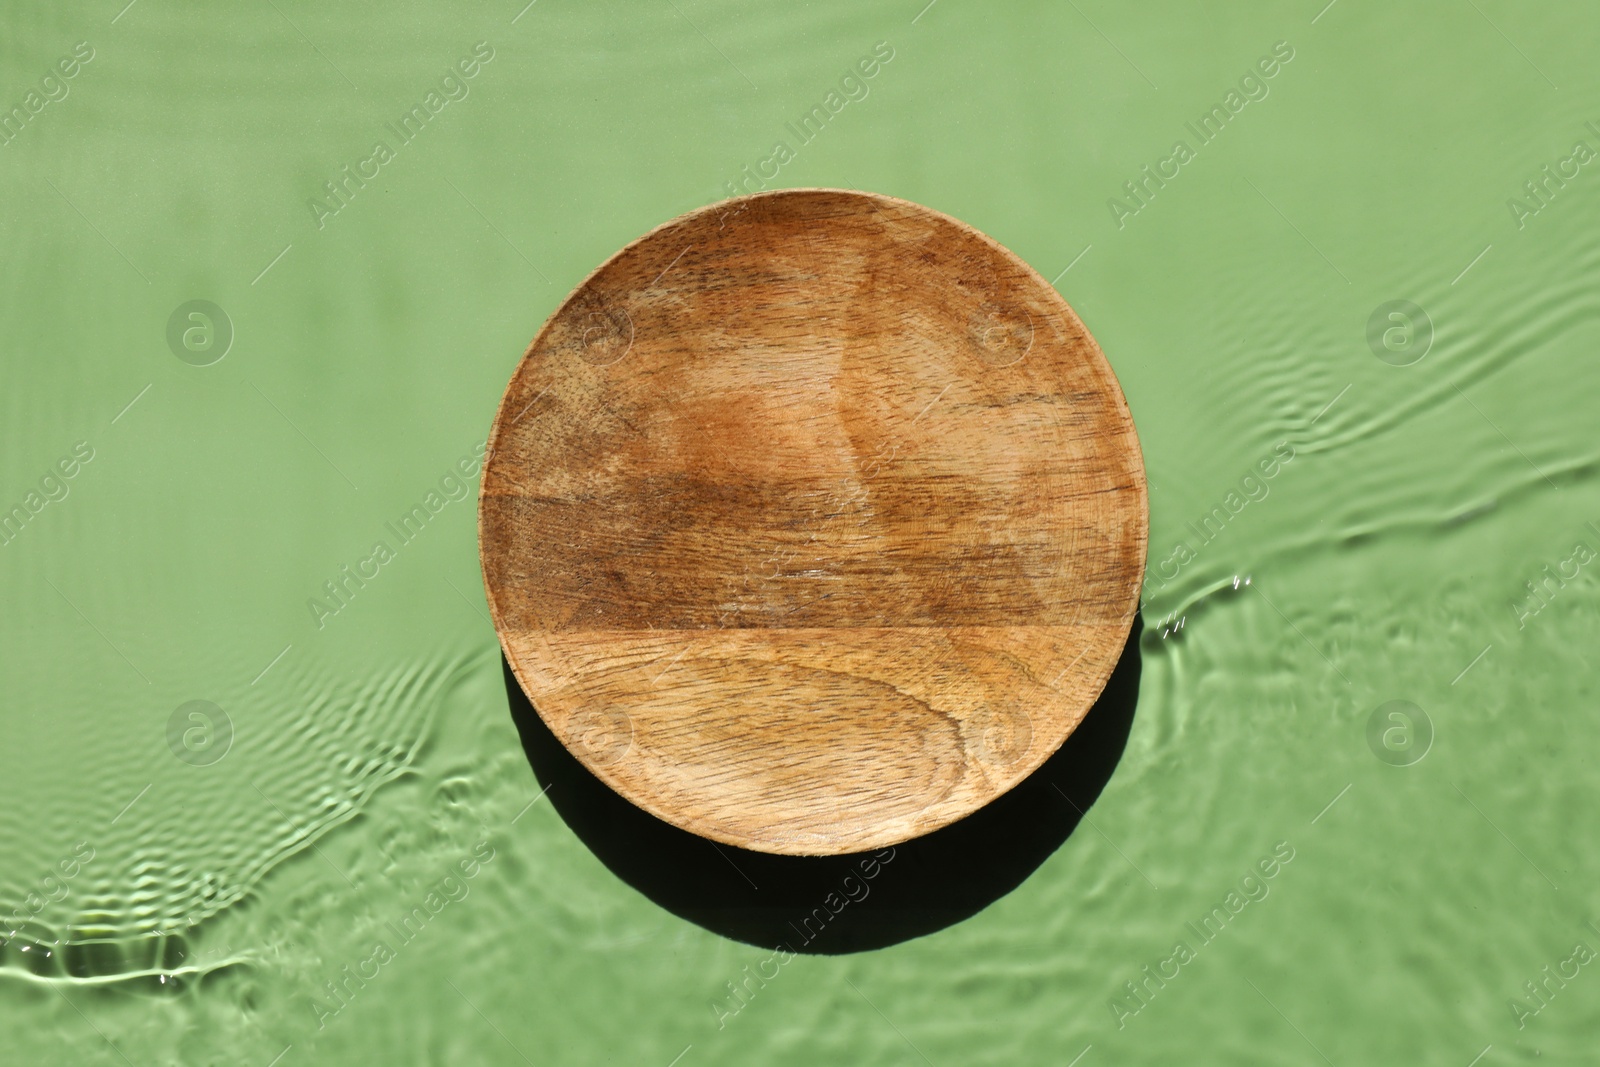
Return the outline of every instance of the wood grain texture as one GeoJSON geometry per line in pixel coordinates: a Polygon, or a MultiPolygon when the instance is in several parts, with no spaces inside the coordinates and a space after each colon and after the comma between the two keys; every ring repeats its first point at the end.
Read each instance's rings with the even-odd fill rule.
{"type": "Polygon", "coordinates": [[[1058,293],[1012,253],[965,224],[906,200],[814,188],[754,194],[685,214],[626,246],[585,280],[541,329],[512,378],[491,433],[479,508],[481,563],[495,625],[514,674],[555,735],[608,786],[660,818],[717,841],[780,854],[833,854],[891,845],[951,823],[1012,787],[1054,752],[1087,712],[1114,667],[1136,610],[1147,545],[1147,491],[1139,447],[1123,395],[1097,344],[1058,293]]]}

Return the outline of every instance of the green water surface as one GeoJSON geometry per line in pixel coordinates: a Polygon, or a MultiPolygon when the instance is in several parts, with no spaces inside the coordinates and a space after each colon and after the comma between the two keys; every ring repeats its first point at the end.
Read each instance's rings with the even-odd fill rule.
{"type": "Polygon", "coordinates": [[[1600,507],[1595,350],[1600,337],[1600,11],[1576,2],[987,3],[968,0],[760,5],[714,0],[359,5],[28,0],[0,15],[0,341],[0,1015],[3,1064],[1017,1064],[1592,1064],[1600,1026],[1600,909],[1594,670],[1600,507]],[[1084,824],[1021,885],[966,922],[874,952],[794,958],[730,1016],[727,984],[772,955],[678,918],[611,874],[541,795],[511,720],[477,566],[474,499],[481,444],[513,365],[559,300],[614,249],[664,220],[737,191],[789,186],[866,188],[930,205],[990,233],[1055,282],[1105,348],[1135,414],[1151,483],[1151,542],[1139,700],[1125,754],[1084,824]],[[432,917],[414,939],[385,933],[419,905],[432,917]]]}

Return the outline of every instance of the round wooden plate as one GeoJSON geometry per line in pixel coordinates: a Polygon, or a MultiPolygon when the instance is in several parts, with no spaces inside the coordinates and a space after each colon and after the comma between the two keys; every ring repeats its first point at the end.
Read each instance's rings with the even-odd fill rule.
{"type": "Polygon", "coordinates": [[[518,681],[556,737],[613,790],[662,819],[716,841],[777,854],[835,854],[891,845],[959,820],[1012,787],[1053,754],[1093,704],[1118,659],[1136,610],[1147,541],[1147,493],[1141,455],[1125,399],[1099,348],[1062,296],[1010,251],[962,222],[905,200],[847,191],[804,188],[736,198],[683,215],[629,244],[593,272],[544,324],[514,373],[490,435],[479,513],[481,562],[496,629],[518,681]]]}

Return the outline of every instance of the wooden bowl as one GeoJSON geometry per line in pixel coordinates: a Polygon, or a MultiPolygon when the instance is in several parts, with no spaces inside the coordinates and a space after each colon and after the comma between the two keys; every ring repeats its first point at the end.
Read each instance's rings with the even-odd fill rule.
{"type": "Polygon", "coordinates": [[[518,681],[556,737],[613,790],[665,821],[719,842],[773,853],[819,855],[886,847],[953,822],[1013,787],[1057,749],[1091,707],[1115,665],[1136,612],[1147,543],[1147,491],[1138,442],[1122,392],[1099,348],[1062,296],[1010,251],[964,223],[905,200],[848,191],[799,188],[740,197],[685,214],[627,245],[587,277],[542,327],[509,382],[489,439],[479,514],[481,565],[497,633],[518,681]]]}

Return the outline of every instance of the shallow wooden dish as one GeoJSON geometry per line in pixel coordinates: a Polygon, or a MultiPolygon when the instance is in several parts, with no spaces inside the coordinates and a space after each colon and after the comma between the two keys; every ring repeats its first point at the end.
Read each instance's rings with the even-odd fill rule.
{"type": "Polygon", "coordinates": [[[981,807],[1035,770],[1080,722],[1111,674],[1135,614],[1147,543],[1146,483],[1138,443],[1123,395],[1099,348],[1060,294],[1007,249],[961,222],[902,199],[811,188],[755,194],[696,210],[649,232],[598,267],[544,324],[511,379],[490,435],[479,513],[481,562],[494,622],[514,674],[553,733],[608,786],[659,818],[716,841],[779,854],[835,854],[891,845],[943,826],[981,807]]]}

